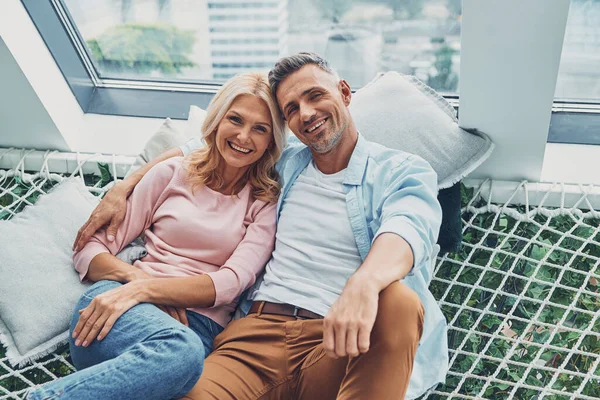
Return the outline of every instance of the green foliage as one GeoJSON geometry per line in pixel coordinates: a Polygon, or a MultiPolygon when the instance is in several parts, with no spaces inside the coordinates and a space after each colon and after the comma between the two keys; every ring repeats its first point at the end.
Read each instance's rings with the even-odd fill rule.
{"type": "Polygon", "coordinates": [[[456,91],[458,83],[458,78],[455,73],[452,72],[452,56],[456,53],[453,49],[446,45],[444,45],[435,52],[435,59],[434,66],[436,71],[436,75],[430,75],[428,79],[428,85],[434,89],[440,91],[452,92],[456,91]]]}
{"type": "Polygon", "coordinates": [[[181,72],[182,68],[196,66],[189,56],[193,49],[195,38],[193,31],[179,29],[169,25],[149,25],[125,24],[112,27],[98,37],[87,41],[87,45],[94,60],[101,73],[148,73],[156,70],[165,75],[172,75],[181,72]]]}
{"type": "MultiPolygon", "coordinates": [[[[595,264],[600,252],[597,244],[600,234],[593,237],[599,221],[589,219],[577,227],[578,221],[570,215],[555,216],[550,219],[539,214],[530,222],[517,221],[506,214],[485,213],[474,216],[467,211],[463,213],[463,220],[471,222],[463,233],[463,245],[460,251],[449,255],[439,268],[429,289],[437,300],[445,300],[441,310],[449,322],[448,343],[451,350],[460,349],[467,353],[449,354],[455,358],[450,370],[456,374],[471,373],[482,378],[494,375],[507,383],[491,382],[484,392],[484,399],[504,400],[513,392],[514,386],[525,377],[525,384],[539,387],[540,391],[523,388],[516,388],[513,399],[532,400],[539,398],[542,389],[554,379],[553,389],[565,392],[565,395],[548,395],[544,398],[567,399],[580,388],[583,379],[568,372],[588,373],[600,356],[600,322],[584,310],[595,312],[600,308],[600,289],[595,279],[587,279],[586,292],[576,295],[591,271],[597,274],[600,270],[595,264]],[[530,365],[535,361],[545,367],[566,369],[562,373],[534,368],[525,375],[527,368],[514,362],[530,365]],[[507,361],[502,368],[499,361],[479,358],[480,354],[507,361]],[[591,355],[568,354],[571,348],[591,355]],[[494,339],[487,336],[498,332],[502,337],[494,339]],[[564,235],[574,227],[573,238],[564,235]],[[584,255],[576,256],[572,253],[583,249],[584,255]],[[522,338],[517,346],[511,338],[522,338]],[[585,240],[591,238],[595,241],[584,246],[585,240]],[[551,344],[553,348],[542,349],[543,344],[551,344]],[[464,304],[472,308],[459,310],[464,304]],[[562,268],[568,263],[573,270],[562,268]],[[550,249],[560,241],[559,248],[550,249]],[[507,360],[509,350],[514,347],[512,353],[507,360]],[[593,334],[581,333],[591,329],[593,334]]],[[[486,381],[482,379],[468,378],[460,385],[461,379],[458,375],[448,375],[445,384],[438,388],[438,392],[451,392],[458,388],[460,394],[478,397],[486,381]]],[[[600,398],[600,366],[594,373],[598,378],[589,381],[581,391],[587,396],[600,398]]],[[[463,185],[461,189],[461,204],[465,208],[473,198],[474,190],[463,185]]],[[[477,198],[471,205],[478,207],[486,204],[477,198]]],[[[446,399],[441,395],[431,395],[428,399],[446,399]]],[[[521,212],[525,211],[522,207],[512,206],[521,212]]]]}

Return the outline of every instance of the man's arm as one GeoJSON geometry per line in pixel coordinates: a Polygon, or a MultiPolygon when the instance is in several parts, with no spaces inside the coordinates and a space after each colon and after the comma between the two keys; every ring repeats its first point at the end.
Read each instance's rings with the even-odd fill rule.
{"type": "Polygon", "coordinates": [[[441,222],[441,208],[437,200],[437,176],[427,162],[417,157],[411,157],[408,161],[390,172],[387,179],[378,212],[380,216],[380,225],[370,250],[363,263],[348,281],[342,292],[329,311],[324,321],[324,349],[330,357],[354,356],[368,351],[370,344],[370,336],[378,310],[379,294],[392,283],[400,280],[422,267],[428,259],[436,240],[441,222]]]}
{"type": "Polygon", "coordinates": [[[170,158],[183,155],[181,148],[173,148],[161,154],[156,158],[150,161],[138,170],[112,188],[94,210],[89,218],[79,230],[73,245],[73,250],[77,252],[82,249],[96,231],[102,227],[108,224],[107,233],[107,240],[113,241],[117,230],[122,223],[125,216],[127,198],[145,174],[154,166],[160,162],[170,158]]]}

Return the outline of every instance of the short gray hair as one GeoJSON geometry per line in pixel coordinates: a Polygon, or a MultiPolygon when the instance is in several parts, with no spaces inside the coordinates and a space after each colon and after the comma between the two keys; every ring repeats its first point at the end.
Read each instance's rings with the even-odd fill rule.
{"type": "Polygon", "coordinates": [[[332,69],[329,63],[326,59],[315,53],[309,52],[301,52],[293,55],[281,58],[270,71],[268,75],[269,83],[274,97],[276,97],[276,92],[279,85],[284,79],[306,65],[313,64],[317,66],[324,71],[332,75],[334,78],[338,79],[337,73],[332,69]]]}

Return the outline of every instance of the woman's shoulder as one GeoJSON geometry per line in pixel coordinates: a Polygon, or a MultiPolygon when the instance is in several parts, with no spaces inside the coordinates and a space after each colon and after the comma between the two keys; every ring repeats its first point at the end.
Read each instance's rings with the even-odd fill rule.
{"type": "Polygon", "coordinates": [[[162,161],[158,163],[149,170],[148,175],[155,179],[170,181],[174,179],[178,179],[183,176],[185,176],[185,169],[183,163],[184,158],[180,156],[176,156],[162,161]]]}

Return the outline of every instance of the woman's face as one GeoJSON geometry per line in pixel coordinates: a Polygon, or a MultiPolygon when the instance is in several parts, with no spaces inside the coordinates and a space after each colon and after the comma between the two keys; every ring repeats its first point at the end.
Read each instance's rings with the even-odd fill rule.
{"type": "Polygon", "coordinates": [[[217,149],[228,167],[241,168],[247,167],[260,159],[273,141],[273,134],[271,114],[267,105],[262,99],[252,95],[240,95],[234,101],[217,127],[216,140],[217,149]]]}

